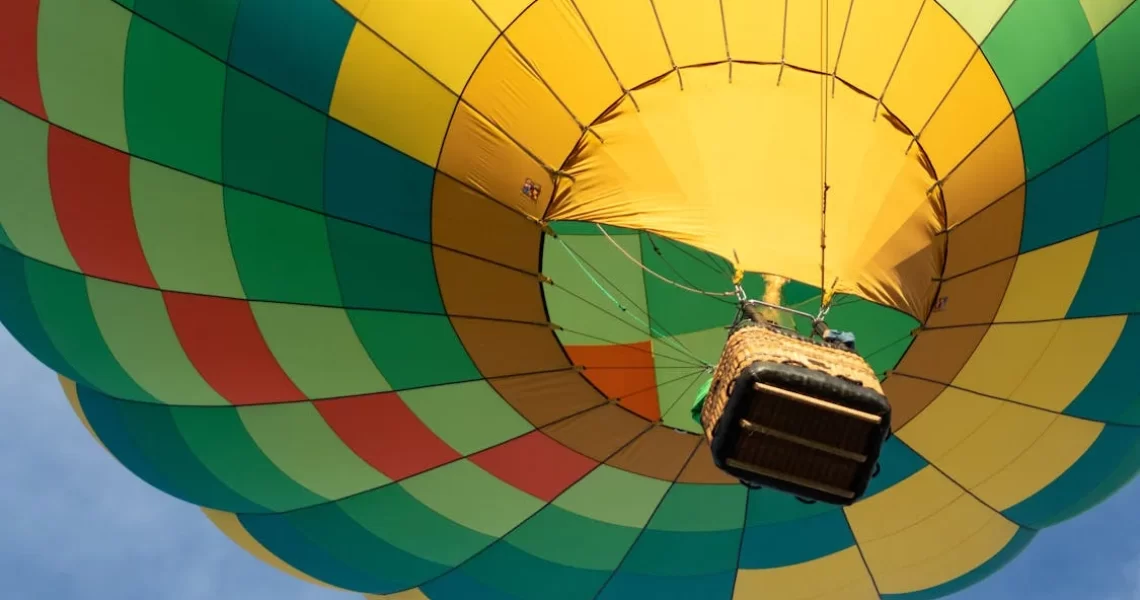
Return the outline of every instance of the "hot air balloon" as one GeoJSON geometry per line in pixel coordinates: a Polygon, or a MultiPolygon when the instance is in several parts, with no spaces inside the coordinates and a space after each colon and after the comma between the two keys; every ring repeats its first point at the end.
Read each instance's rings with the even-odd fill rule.
{"type": "MultiPolygon", "coordinates": [[[[1140,197],[1130,179],[1140,158],[1140,9],[1126,0],[10,0],[0,9],[0,321],[37,358],[58,373],[74,410],[100,444],[139,478],[202,509],[236,544],[299,577],[370,595],[406,598],[640,598],[923,599],[944,596],[990,575],[1022,551],[1037,531],[1091,508],[1127,482],[1140,467],[1140,283],[1140,197]],[[739,304],[732,283],[738,268],[743,291],[850,332],[890,402],[892,430],[864,496],[849,506],[804,502],[773,489],[749,489],[716,467],[691,405],[719,358],[739,304]]],[[[810,335],[811,320],[788,313],[793,328],[810,335]]]]}

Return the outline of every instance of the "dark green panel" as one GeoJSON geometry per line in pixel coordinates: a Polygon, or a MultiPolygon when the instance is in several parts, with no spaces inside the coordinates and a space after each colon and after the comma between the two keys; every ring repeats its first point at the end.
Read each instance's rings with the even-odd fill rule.
{"type": "Polygon", "coordinates": [[[472,362],[446,316],[422,315],[376,311],[349,310],[348,313],[354,329],[372,360],[391,387],[396,390],[474,380],[482,377],[472,362]]]}
{"type": "Polygon", "coordinates": [[[86,382],[56,349],[38,316],[28,286],[25,270],[25,263],[30,261],[13,251],[6,248],[0,248],[0,291],[0,323],[31,355],[54,371],[80,383],[86,382]]]}
{"type": "Polygon", "coordinates": [[[329,249],[324,216],[285,204],[227,188],[225,192],[225,210],[235,262],[247,297],[252,299],[339,306],[341,301],[336,275],[329,249]]]}
{"type": "Polygon", "coordinates": [[[135,18],[132,22],[127,42],[125,80],[125,102],[127,135],[132,154],[215,181],[221,181],[221,154],[222,110],[225,82],[225,68],[223,64],[141,19],[135,18]]]}
{"type": "Polygon", "coordinates": [[[322,179],[325,131],[327,117],[230,68],[226,84],[224,122],[224,182],[228,185],[316,210],[322,207],[322,179]]]}
{"type": "Polygon", "coordinates": [[[1140,240],[1140,220],[1134,219],[1100,230],[1089,264],[1077,293],[1067,313],[1066,318],[1126,314],[1140,310],[1140,261],[1136,261],[1137,240],[1140,240]]]}
{"type": "Polygon", "coordinates": [[[1020,251],[1024,253],[1092,231],[1100,225],[1106,194],[1106,179],[1108,175],[1109,143],[1107,138],[1103,138],[1082,152],[1028,182],[1020,251]]]}
{"type": "MultiPolygon", "coordinates": [[[[702,295],[683,290],[648,273],[643,273],[646,299],[653,326],[659,334],[668,337],[730,325],[736,313],[735,299],[702,295]]],[[[723,260],[677,242],[649,234],[640,234],[642,260],[647,268],[671,280],[697,290],[719,292],[732,291],[732,268],[723,260]]],[[[745,284],[750,296],[759,297],[764,293],[762,279],[759,286],[745,284]]]]}
{"type": "Polygon", "coordinates": [[[1070,405],[1064,409],[1064,413],[1088,419],[1140,426],[1140,380],[1136,376],[1136,370],[1140,362],[1140,317],[1133,315],[1128,317],[1124,328],[1111,352],[1094,377],[1070,405]]]}
{"type": "MultiPolygon", "coordinates": [[[[604,584],[611,572],[579,569],[548,561],[518,549],[506,542],[498,542],[460,568],[464,574],[496,590],[513,600],[577,600],[581,598],[591,598],[604,584]]],[[[576,532],[584,546],[594,532],[591,528],[576,532]]],[[[615,540],[597,540],[599,550],[612,544],[615,540]]],[[[566,532],[557,532],[558,539],[562,539],[566,532]]],[[[631,539],[626,542],[622,549],[632,543],[631,539]]],[[[548,544],[557,542],[547,540],[548,544]]]]}
{"type": "Polygon", "coordinates": [[[743,541],[740,547],[739,567],[743,569],[774,568],[792,565],[821,558],[852,546],[855,542],[843,510],[832,510],[810,518],[754,526],[750,524],[745,530],[743,541]]]}
{"type": "Polygon", "coordinates": [[[329,243],[345,307],[357,308],[377,308],[441,314],[445,312],[435,275],[432,247],[427,243],[411,240],[363,226],[335,219],[327,219],[329,243]]]}
{"type": "Polygon", "coordinates": [[[1105,91],[1109,128],[1115,128],[1140,114],[1140,77],[1137,77],[1137,59],[1140,55],[1140,5],[1133,3],[1104,30],[1100,33],[1095,42],[1100,62],[1105,91]]]}
{"type": "Polygon", "coordinates": [[[725,572],[736,568],[741,536],[741,530],[732,530],[709,532],[683,532],[646,529],[633,546],[621,565],[621,572],[653,575],[661,577],[707,575],[725,572]]]}
{"type": "Polygon", "coordinates": [[[1104,226],[1140,215],[1140,189],[1135,180],[1137,165],[1140,165],[1140,120],[1134,120],[1110,134],[1108,142],[1109,156],[1107,195],[1101,222],[1104,226]]]}
{"type": "Polygon", "coordinates": [[[150,20],[208,53],[222,60],[228,56],[231,33],[240,0],[135,0],[135,11],[150,20]]]}

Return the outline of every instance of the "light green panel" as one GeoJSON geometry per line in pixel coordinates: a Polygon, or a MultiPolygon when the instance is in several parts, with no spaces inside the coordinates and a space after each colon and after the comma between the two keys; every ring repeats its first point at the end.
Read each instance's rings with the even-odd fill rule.
{"type": "Polygon", "coordinates": [[[48,124],[6,102],[0,102],[0,167],[0,180],[4,186],[4,195],[0,205],[0,224],[17,251],[29,257],[73,271],[79,270],[65,242],[55,214],[50,188],[47,160],[48,124]]]}
{"type": "Polygon", "coordinates": [[[533,429],[532,425],[520,416],[485,380],[452,385],[427,387],[399,392],[399,396],[419,419],[448,445],[463,455],[467,456],[502,442],[522,435],[533,429]]]}
{"type": "Polygon", "coordinates": [[[981,43],[989,34],[1014,0],[938,0],[938,3],[958,21],[976,43],[981,43]]]}
{"type": "Polygon", "coordinates": [[[1079,0],[1090,26],[1094,34],[1099,33],[1102,29],[1116,18],[1123,10],[1134,2],[1134,0],[1079,0]]]}
{"type": "Polygon", "coordinates": [[[983,51],[999,78],[1012,106],[1016,108],[1060,70],[1093,38],[1083,11],[1075,0],[1016,0],[982,46],[983,51]],[[1039,41],[1048,39],[1048,44],[1039,41]]]}
{"type": "Polygon", "coordinates": [[[131,16],[130,12],[111,2],[88,0],[42,0],[40,4],[37,37],[39,76],[44,105],[50,122],[120,150],[127,151],[124,103],[124,69],[127,37],[131,16]]]}
{"type": "Polygon", "coordinates": [[[205,381],[186,355],[171,324],[161,292],[142,288],[89,278],[86,283],[92,311],[101,333],[115,359],[136,382],[152,396],[167,404],[229,406],[230,404],[205,381]]]}
{"type": "Polygon", "coordinates": [[[497,538],[504,535],[543,506],[543,502],[502,481],[474,464],[464,459],[440,467],[415,476],[399,483],[407,492],[434,511],[467,528],[497,538]]]}
{"type": "MultiPolygon", "coordinates": [[[[552,322],[568,330],[557,332],[564,345],[588,345],[601,343],[605,340],[616,343],[635,343],[651,339],[647,324],[645,287],[640,268],[626,257],[603,236],[580,235],[546,239],[543,254],[543,273],[553,280],[553,285],[545,285],[544,290],[552,322]]],[[[639,239],[635,234],[613,237],[631,256],[640,257],[639,239]]]]}
{"type": "Polygon", "coordinates": [[[328,425],[313,405],[307,401],[281,404],[245,406],[237,409],[241,421],[262,452],[283,472],[304,487],[330,500],[342,498],[389,483],[390,479],[374,469],[348,448],[328,425]]]}
{"type": "MultiPolygon", "coordinates": [[[[1134,5],[1100,34],[1096,41],[1096,47],[1104,89],[1108,126],[1110,131],[1122,125],[1140,114],[1140,76],[1137,76],[1137,61],[1140,56],[1140,5],[1134,5]]],[[[1102,0],[1101,5],[1120,4],[1119,0],[1102,0]]]]}
{"type": "Polygon", "coordinates": [[[658,386],[658,399],[663,422],[667,426],[695,433],[701,433],[700,426],[692,420],[690,410],[700,385],[711,376],[711,372],[703,372],[697,358],[713,368],[717,364],[728,335],[728,330],[724,328],[714,328],[665,339],[654,339],[652,347],[656,367],[655,375],[658,386]]]}
{"type": "Polygon", "coordinates": [[[658,392],[660,408],[663,414],[662,421],[664,425],[681,430],[699,434],[703,433],[700,426],[691,416],[691,409],[697,394],[703,383],[712,377],[711,372],[699,371],[689,371],[677,374],[668,379],[658,387],[658,392]],[[670,380],[685,375],[681,380],[670,380]]]}
{"type": "Polygon", "coordinates": [[[391,389],[369,357],[353,329],[347,314],[343,309],[297,305],[253,302],[251,306],[257,322],[270,349],[288,376],[308,398],[325,398],[385,392],[391,389]]]}
{"type": "Polygon", "coordinates": [[[603,464],[573,485],[557,498],[553,504],[567,511],[595,520],[620,526],[640,529],[646,524],[657,505],[669,487],[670,483],[610,467],[603,464]]]}
{"type": "Polygon", "coordinates": [[[187,292],[234,298],[245,298],[228,238],[222,186],[139,159],[133,158],[131,162],[131,199],[140,240],[147,260],[160,287],[165,290],[187,292]]]}
{"type": "Polygon", "coordinates": [[[732,323],[725,322],[725,327],[713,328],[664,339],[654,339],[652,346],[655,362],[658,367],[670,367],[659,371],[666,373],[673,367],[697,367],[703,364],[716,366],[729,334],[727,327],[732,323]]]}

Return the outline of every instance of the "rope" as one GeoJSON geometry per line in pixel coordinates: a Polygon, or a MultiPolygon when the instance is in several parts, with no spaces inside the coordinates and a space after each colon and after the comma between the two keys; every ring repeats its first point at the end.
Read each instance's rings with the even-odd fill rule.
{"type": "MultiPolygon", "coordinates": [[[[702,290],[682,284],[661,275],[649,268],[623,248],[619,243],[611,237],[601,224],[595,223],[599,231],[624,255],[632,262],[644,271],[664,282],[684,291],[712,297],[731,297],[736,296],[736,291],[726,292],[713,292],[702,290]]],[[[744,277],[738,266],[737,271],[741,279],[744,277]]]]}
{"type": "MultiPolygon", "coordinates": [[[[825,306],[830,305],[830,295],[827,291],[826,284],[826,225],[827,197],[829,186],[827,182],[828,160],[828,141],[829,97],[826,77],[821,77],[821,207],[821,222],[820,241],[821,253],[820,276],[821,305],[819,318],[821,319],[826,312],[825,306]]],[[[830,72],[827,66],[829,59],[829,0],[821,0],[821,66],[824,73],[830,72]]]]}

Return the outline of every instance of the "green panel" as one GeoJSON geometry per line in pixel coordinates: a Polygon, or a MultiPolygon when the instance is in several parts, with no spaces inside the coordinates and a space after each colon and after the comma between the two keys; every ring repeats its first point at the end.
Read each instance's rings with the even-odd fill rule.
{"type": "Polygon", "coordinates": [[[1140,57],[1140,8],[1134,5],[1099,35],[1095,42],[1104,86],[1109,129],[1113,129],[1140,114],[1140,79],[1137,75],[1136,68],[1137,57],[1140,57]]]}
{"type": "Polygon", "coordinates": [[[308,398],[326,398],[382,392],[391,389],[371,360],[353,330],[346,312],[340,309],[254,302],[251,307],[267,344],[287,375],[308,398]]]}
{"type": "MultiPolygon", "coordinates": [[[[572,600],[592,598],[610,577],[610,572],[603,570],[586,570],[560,565],[534,556],[507,543],[497,543],[462,567],[459,572],[425,586],[424,591],[434,598],[459,598],[475,600],[572,600]]],[[[565,524],[557,536],[546,543],[564,547],[570,552],[591,552],[596,545],[609,557],[608,544],[619,543],[628,544],[625,539],[616,540],[604,532],[591,529],[577,532],[567,529],[565,524]],[[601,536],[596,543],[590,543],[589,536],[601,536]]],[[[534,536],[541,537],[540,529],[544,523],[535,526],[534,536]]]]}
{"type": "Polygon", "coordinates": [[[165,29],[184,39],[221,60],[225,60],[228,55],[232,28],[240,0],[210,0],[206,2],[199,0],[135,0],[135,11],[165,29]]]}
{"type": "Polygon", "coordinates": [[[224,137],[224,181],[228,185],[319,211],[322,204],[323,147],[327,117],[318,113],[237,71],[230,69],[225,88],[224,137]]]}
{"type": "Polygon", "coordinates": [[[481,375],[470,359],[447,317],[430,315],[353,310],[348,312],[352,325],[371,358],[392,388],[398,390],[480,379],[481,375]]]}
{"type": "MultiPolygon", "coordinates": [[[[644,272],[644,278],[649,309],[658,329],[657,335],[674,336],[731,324],[736,311],[735,298],[712,297],[683,290],[644,272]]],[[[641,234],[641,253],[646,267],[665,277],[694,289],[718,292],[732,289],[732,268],[718,258],[714,258],[701,251],[664,238],[641,234]]],[[[743,283],[751,296],[760,297],[763,291],[762,279],[757,287],[753,277],[743,283]]]]}
{"type": "Polygon", "coordinates": [[[647,526],[652,529],[664,531],[687,532],[701,532],[739,530],[744,523],[747,488],[739,485],[716,485],[676,483],[668,492],[647,526]]]}
{"type": "Polygon", "coordinates": [[[828,326],[838,330],[853,331],[856,335],[856,348],[877,373],[893,368],[901,357],[900,351],[904,351],[911,341],[911,332],[921,324],[916,319],[900,311],[852,296],[842,296],[835,299],[827,317],[828,326]]]}
{"type": "Polygon", "coordinates": [[[463,527],[433,511],[418,501],[397,484],[338,502],[340,508],[363,527],[393,546],[422,559],[449,566],[456,566],[497,539],[463,527]]]}
{"type": "Polygon", "coordinates": [[[543,502],[502,481],[465,459],[450,463],[417,475],[399,483],[409,494],[435,512],[460,525],[488,536],[497,538],[504,535],[542,507],[543,502]]]}
{"type": "MultiPolygon", "coordinates": [[[[556,564],[582,569],[608,571],[616,568],[641,531],[641,527],[625,527],[586,518],[555,505],[549,505],[505,538],[505,542],[531,555],[556,564]]],[[[610,496],[610,500],[620,504],[620,499],[610,496]]]]}
{"type": "Polygon", "coordinates": [[[1106,118],[1103,92],[1095,46],[1089,46],[1060,73],[1015,112],[1023,148],[1027,177],[1033,178],[1077,152],[1106,133],[1106,118]]]}
{"type": "Polygon", "coordinates": [[[225,211],[233,253],[248,298],[330,306],[339,306],[341,302],[335,270],[329,252],[324,217],[275,201],[227,188],[225,192],[225,211]]]}
{"type": "Polygon", "coordinates": [[[128,32],[132,16],[130,12],[110,2],[93,2],[89,0],[40,0],[37,35],[39,78],[44,103],[50,122],[120,150],[128,150],[124,114],[124,62],[128,32]]]}
{"type": "Polygon", "coordinates": [[[93,314],[101,332],[114,357],[142,388],[164,404],[230,406],[202,377],[185,354],[168,316],[161,292],[97,279],[88,279],[87,288],[93,314]]]}
{"type": "Polygon", "coordinates": [[[1140,119],[1131,122],[1113,132],[1109,137],[1109,159],[1107,188],[1102,225],[1108,225],[1140,215],[1140,191],[1134,181],[1136,165],[1140,165],[1140,119]]]}
{"type": "MultiPolygon", "coordinates": [[[[552,230],[559,235],[575,236],[594,235],[601,236],[602,234],[598,229],[599,224],[581,221],[554,221],[549,224],[552,230]]],[[[605,231],[611,235],[619,235],[638,234],[637,230],[617,226],[602,224],[601,226],[605,231]]]]}
{"type": "Polygon", "coordinates": [[[909,349],[914,340],[913,336],[907,336],[906,338],[901,339],[890,345],[862,353],[864,358],[881,381],[885,376],[887,372],[895,368],[909,349]]]}
{"type": "Polygon", "coordinates": [[[33,299],[30,294],[25,267],[33,262],[16,252],[5,248],[0,248],[0,287],[3,291],[0,295],[0,325],[10,333],[13,338],[38,360],[54,371],[81,384],[85,383],[57,350],[36,313],[33,299]]]}
{"type": "Polygon", "coordinates": [[[50,190],[47,157],[48,124],[6,102],[0,102],[0,169],[0,181],[4,182],[4,199],[0,204],[0,224],[6,232],[14,248],[28,256],[70,270],[79,270],[65,242],[56,217],[50,190]]]}
{"type": "Polygon", "coordinates": [[[151,402],[158,401],[139,386],[116,360],[104,340],[91,309],[84,276],[30,261],[25,264],[30,294],[41,322],[59,353],[86,381],[105,394],[124,399],[151,402]]]}
{"type": "MultiPolygon", "coordinates": [[[[558,332],[560,340],[567,345],[583,345],[596,344],[603,340],[619,343],[634,343],[650,339],[647,324],[645,290],[640,269],[603,236],[562,236],[556,239],[546,238],[543,256],[543,272],[555,282],[544,287],[552,322],[568,330],[558,332]]],[[[628,252],[636,258],[639,254],[637,236],[619,236],[614,238],[628,252]]]]}
{"type": "Polygon", "coordinates": [[[243,299],[244,294],[232,252],[226,227],[226,215],[222,186],[138,159],[131,159],[131,198],[136,225],[146,259],[161,289],[243,299]]]}
{"type": "Polygon", "coordinates": [[[601,465],[560,495],[553,504],[561,508],[594,520],[639,529],[645,525],[671,483],[603,465],[601,465]]]}
{"type": "Polygon", "coordinates": [[[657,391],[663,424],[670,427],[703,435],[700,425],[691,418],[691,407],[703,383],[711,377],[711,372],[687,369],[689,370],[658,370],[657,375],[659,379],[657,391]]]}
{"type": "Polygon", "coordinates": [[[1012,106],[1017,107],[1067,63],[1093,36],[1081,6],[1073,0],[1016,0],[982,46],[984,54],[993,67],[1007,93],[1012,106]],[[1039,42],[1048,39],[1048,44],[1039,42]]]}
{"type": "Polygon", "coordinates": [[[436,278],[431,245],[411,240],[337,219],[327,219],[328,237],[345,306],[355,308],[380,308],[439,314],[445,313],[436,278]]]}
{"type": "Polygon", "coordinates": [[[621,574],[645,574],[656,578],[669,579],[722,573],[736,570],[738,552],[740,548],[741,531],[735,530],[698,533],[652,530],[646,530],[633,546],[621,566],[621,574]]]}
{"type": "Polygon", "coordinates": [[[240,407],[237,411],[243,425],[263,452],[282,472],[308,489],[328,499],[340,499],[391,482],[388,478],[371,467],[348,448],[332,430],[310,402],[240,407]]]}
{"type": "MultiPolygon", "coordinates": [[[[15,246],[7,234],[3,227],[2,221],[0,221],[0,246],[15,250],[15,246]]],[[[0,160],[4,160],[1,156],[0,160]]],[[[0,175],[1,178],[4,175],[0,175]]]]}
{"type": "Polygon", "coordinates": [[[532,430],[533,426],[524,419],[485,381],[474,381],[450,386],[434,386],[400,392],[400,397],[414,414],[439,438],[462,455],[467,456],[500,443],[520,436],[532,430]]]}
{"type": "Polygon", "coordinates": [[[221,181],[221,147],[222,111],[226,72],[223,64],[142,19],[133,19],[127,44],[125,85],[126,128],[132,154],[216,181],[221,181]]]}
{"type": "Polygon", "coordinates": [[[193,453],[216,477],[243,496],[275,512],[287,511],[324,502],[323,498],[311,492],[284,474],[263,454],[244,427],[235,409],[227,408],[173,407],[171,413],[177,428],[193,453]]]}
{"type": "Polygon", "coordinates": [[[723,326],[702,331],[677,336],[676,338],[654,339],[652,345],[654,358],[659,408],[663,416],[663,423],[667,426],[697,433],[701,431],[699,426],[691,419],[690,410],[694,398],[701,384],[711,376],[711,371],[706,373],[704,365],[716,366],[729,333],[723,326]]]}
{"type": "Polygon", "coordinates": [[[1127,314],[1140,311],[1140,261],[1135,260],[1136,252],[1136,240],[1140,238],[1140,220],[1133,219],[1099,230],[1095,246],[1079,288],[1066,314],[1066,318],[1127,314]]]}

